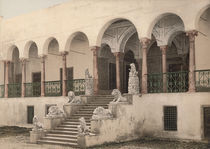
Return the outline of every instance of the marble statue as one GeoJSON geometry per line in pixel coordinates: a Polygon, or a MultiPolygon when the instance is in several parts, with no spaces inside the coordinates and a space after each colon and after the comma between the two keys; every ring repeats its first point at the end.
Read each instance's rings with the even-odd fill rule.
{"type": "Polygon", "coordinates": [[[49,109],[49,111],[47,115],[45,116],[49,118],[63,117],[64,117],[64,111],[62,110],[57,106],[51,106],[49,109]]]}
{"type": "Polygon", "coordinates": [[[128,89],[128,93],[131,94],[139,94],[139,84],[138,71],[137,73],[135,65],[136,64],[132,63],[130,65],[131,68],[129,74],[128,89]]]}
{"type": "Polygon", "coordinates": [[[36,117],[38,116],[34,116],[33,119],[33,126],[32,131],[44,130],[43,129],[43,124],[39,122],[38,118],[36,117]]]}
{"type": "Polygon", "coordinates": [[[68,93],[68,97],[69,99],[68,103],[73,104],[81,104],[82,102],[79,96],[78,98],[76,97],[75,96],[75,95],[73,91],[69,91],[68,93]]]}
{"type": "Polygon", "coordinates": [[[90,130],[88,126],[87,127],[86,122],[84,118],[85,117],[81,117],[79,120],[80,125],[79,123],[78,128],[79,135],[80,134],[89,134],[90,130]]]}
{"type": "Polygon", "coordinates": [[[98,107],[94,110],[92,118],[93,120],[106,119],[112,118],[113,116],[110,110],[109,109],[105,109],[102,107],[98,107]]]}
{"type": "Polygon", "coordinates": [[[88,69],[86,69],[85,72],[85,95],[93,95],[93,90],[94,92],[93,85],[93,78],[90,74],[88,69]]]}
{"type": "Polygon", "coordinates": [[[127,99],[124,97],[122,97],[121,93],[118,89],[114,89],[111,94],[112,95],[114,95],[114,100],[111,102],[116,102],[114,103],[121,102],[127,102],[127,99]]]}

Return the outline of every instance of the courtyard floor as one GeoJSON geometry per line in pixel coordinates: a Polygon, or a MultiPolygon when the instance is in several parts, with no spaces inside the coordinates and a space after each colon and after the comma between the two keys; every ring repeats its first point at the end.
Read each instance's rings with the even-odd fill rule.
{"type": "MultiPolygon", "coordinates": [[[[187,142],[169,141],[158,140],[147,138],[148,139],[143,139],[141,140],[123,143],[106,145],[90,148],[93,149],[210,149],[210,145],[206,143],[187,142]]],[[[33,144],[29,143],[29,134],[28,129],[12,128],[4,127],[5,128],[0,127],[0,149],[72,149],[74,148],[64,146],[46,145],[33,144]]]]}

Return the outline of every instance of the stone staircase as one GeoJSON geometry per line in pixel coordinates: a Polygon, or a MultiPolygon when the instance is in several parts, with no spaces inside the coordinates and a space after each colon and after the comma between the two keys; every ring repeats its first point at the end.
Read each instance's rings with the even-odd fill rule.
{"type": "Polygon", "coordinates": [[[98,95],[96,96],[92,96],[90,102],[83,106],[83,107],[70,117],[68,118],[60,125],[53,130],[47,132],[45,136],[39,140],[38,141],[39,144],[46,144],[63,145],[75,147],[78,147],[77,140],[78,130],[77,126],[79,125],[79,118],[84,117],[88,126],[90,126],[90,120],[93,114],[93,112],[96,108],[100,106],[106,109],[108,109],[108,103],[112,101],[114,97],[110,95],[98,95]]]}

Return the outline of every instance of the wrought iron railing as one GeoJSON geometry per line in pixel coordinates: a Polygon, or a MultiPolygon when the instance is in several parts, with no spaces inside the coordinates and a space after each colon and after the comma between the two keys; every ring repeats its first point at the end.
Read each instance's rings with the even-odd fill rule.
{"type": "Polygon", "coordinates": [[[208,70],[197,70],[195,71],[196,89],[197,92],[210,92],[210,69],[206,69],[208,70]]]}
{"type": "Polygon", "coordinates": [[[25,83],[25,96],[28,97],[39,97],[41,94],[41,82],[34,82],[32,83],[25,83]]]}
{"type": "Polygon", "coordinates": [[[167,91],[165,91],[169,93],[182,92],[187,92],[188,90],[188,72],[167,72],[166,74],[167,88],[166,86],[167,91]]]}
{"type": "Polygon", "coordinates": [[[8,84],[8,97],[21,97],[21,83],[14,83],[12,84],[8,84]]]}
{"type": "Polygon", "coordinates": [[[188,72],[168,72],[164,74],[162,73],[158,73],[148,74],[148,93],[160,93],[165,92],[169,93],[180,92],[184,92],[188,91],[188,72]],[[163,90],[164,86],[163,82],[164,75],[166,80],[165,87],[165,91],[163,90]]]}
{"type": "Polygon", "coordinates": [[[84,95],[85,93],[85,80],[83,79],[76,79],[74,80],[68,80],[67,83],[67,92],[72,91],[74,91],[75,95],[84,95]]]}
{"type": "Polygon", "coordinates": [[[59,79],[59,81],[47,81],[44,83],[45,87],[45,96],[61,96],[62,94],[62,83],[59,79]]]}
{"type": "Polygon", "coordinates": [[[151,73],[153,74],[149,74],[147,75],[148,85],[147,83],[148,87],[148,93],[159,93],[163,92],[163,77],[162,73],[151,73]]]}
{"type": "Polygon", "coordinates": [[[4,96],[4,90],[5,92],[4,88],[5,90],[5,85],[0,85],[0,98],[3,98],[4,96]]]}

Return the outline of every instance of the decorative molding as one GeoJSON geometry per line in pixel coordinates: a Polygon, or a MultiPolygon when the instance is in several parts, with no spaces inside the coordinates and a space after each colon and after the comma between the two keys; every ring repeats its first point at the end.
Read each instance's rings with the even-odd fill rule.
{"type": "Polygon", "coordinates": [[[157,45],[160,46],[164,45],[168,45],[169,40],[172,35],[177,32],[182,31],[184,32],[184,25],[181,19],[175,15],[169,15],[167,16],[166,16],[159,20],[154,27],[152,33],[155,37],[157,42],[157,45]]]}

